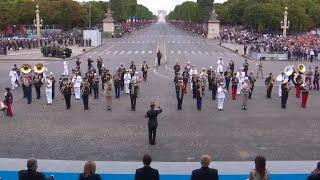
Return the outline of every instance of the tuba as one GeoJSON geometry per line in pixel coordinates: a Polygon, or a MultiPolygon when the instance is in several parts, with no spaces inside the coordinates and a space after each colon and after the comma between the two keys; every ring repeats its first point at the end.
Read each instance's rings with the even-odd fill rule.
{"type": "Polygon", "coordinates": [[[30,64],[23,64],[20,69],[23,74],[25,74],[25,75],[30,73],[32,69],[30,64]]]}
{"type": "Polygon", "coordinates": [[[284,73],[288,76],[289,76],[293,73],[293,69],[294,70],[292,65],[288,65],[290,66],[286,66],[284,70],[284,73]]]}
{"type": "Polygon", "coordinates": [[[41,63],[39,63],[35,65],[34,68],[34,72],[38,74],[40,74],[44,72],[45,68],[43,64],[41,63]]]}
{"type": "Polygon", "coordinates": [[[303,64],[299,64],[298,67],[298,71],[301,73],[305,73],[306,69],[305,65],[303,64]]]}

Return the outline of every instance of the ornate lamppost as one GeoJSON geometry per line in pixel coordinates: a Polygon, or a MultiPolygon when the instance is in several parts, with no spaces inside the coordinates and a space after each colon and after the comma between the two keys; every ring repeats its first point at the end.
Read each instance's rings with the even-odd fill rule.
{"type": "Polygon", "coordinates": [[[289,20],[288,22],[288,11],[287,13],[288,8],[286,6],[285,9],[284,14],[283,12],[284,18],[282,22],[281,20],[281,27],[283,30],[283,37],[286,37],[287,31],[288,28],[289,30],[290,22],[289,20]]]}
{"type": "Polygon", "coordinates": [[[41,29],[43,22],[43,21],[44,20],[40,19],[40,15],[39,15],[40,13],[39,6],[37,3],[36,8],[36,12],[35,10],[36,17],[37,18],[32,21],[34,21],[34,25],[36,28],[36,35],[39,39],[41,36],[40,27],[41,29]]]}

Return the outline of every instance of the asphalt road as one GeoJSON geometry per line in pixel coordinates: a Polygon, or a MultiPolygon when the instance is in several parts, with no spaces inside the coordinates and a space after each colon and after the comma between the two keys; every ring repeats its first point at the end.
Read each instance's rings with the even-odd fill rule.
{"type": "MultiPolygon", "coordinates": [[[[197,161],[199,156],[204,153],[212,155],[215,160],[251,160],[257,155],[263,155],[269,160],[311,160],[318,159],[320,155],[320,134],[319,127],[320,123],[318,111],[320,106],[319,92],[312,91],[309,100],[307,109],[300,108],[300,100],[296,99],[292,92],[289,97],[287,110],[280,109],[280,101],[277,97],[277,88],[274,89],[271,101],[265,99],[265,88],[261,79],[258,80],[253,99],[248,103],[248,111],[241,111],[241,100],[231,101],[228,93],[225,103],[225,110],[221,112],[217,110],[217,102],[211,100],[210,92],[206,93],[203,102],[203,112],[196,111],[196,103],[189,94],[185,96],[183,103],[183,111],[176,111],[176,101],[173,83],[173,66],[177,61],[184,66],[188,60],[196,65],[198,69],[212,65],[215,70],[217,57],[222,57],[227,65],[232,58],[238,67],[243,64],[243,58],[224,48],[218,46],[217,42],[186,33],[167,24],[155,24],[149,27],[119,39],[113,39],[105,41],[102,46],[80,56],[84,61],[89,57],[96,59],[99,55],[103,58],[105,66],[113,72],[122,62],[127,68],[132,60],[139,66],[145,59],[151,68],[148,74],[148,81],[142,84],[141,95],[137,102],[137,112],[130,111],[130,98],[122,92],[121,97],[113,101],[113,108],[111,112],[106,110],[106,104],[102,94],[97,101],[90,97],[89,104],[90,110],[84,112],[82,102],[73,100],[71,110],[65,110],[65,105],[61,95],[57,96],[52,106],[47,106],[43,89],[42,100],[34,100],[31,105],[27,105],[20,89],[14,91],[14,117],[9,119],[1,114],[0,127],[0,157],[7,158],[28,158],[32,156],[40,159],[103,160],[139,161],[143,153],[150,153],[156,161],[197,161]],[[164,112],[158,117],[157,146],[148,146],[147,121],[144,116],[149,107],[149,102],[159,100],[164,112]],[[154,68],[156,53],[159,48],[163,53],[162,66],[154,68]]],[[[14,63],[21,65],[21,61],[2,61],[0,63],[0,86],[3,90],[10,82],[8,76],[9,69],[14,63]]],[[[287,65],[296,64],[300,62],[265,62],[264,67],[265,73],[272,72],[277,75],[287,65]]],[[[44,61],[45,66],[54,73],[57,79],[64,69],[61,61],[44,61]]],[[[250,70],[256,71],[256,62],[250,61],[250,70]]],[[[70,60],[69,70],[75,66],[75,60],[70,60]]],[[[82,65],[83,72],[86,68],[85,61],[82,65]]],[[[37,60],[26,63],[36,64],[37,60]]],[[[320,65],[318,61],[311,66],[320,65]]],[[[311,64],[305,63],[306,67],[311,64]]]]}

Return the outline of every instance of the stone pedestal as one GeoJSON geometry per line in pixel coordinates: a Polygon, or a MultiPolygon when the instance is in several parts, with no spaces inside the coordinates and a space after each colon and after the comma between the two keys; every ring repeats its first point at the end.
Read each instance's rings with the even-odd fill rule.
{"type": "Polygon", "coordinates": [[[207,38],[210,39],[219,38],[220,36],[220,22],[217,18],[218,16],[213,8],[213,11],[212,11],[210,20],[208,22],[208,31],[207,38]]]}
{"type": "Polygon", "coordinates": [[[103,21],[103,32],[114,33],[115,27],[115,23],[113,22],[115,22],[113,18],[112,13],[110,9],[109,8],[107,14],[106,12],[106,17],[103,21]]]}

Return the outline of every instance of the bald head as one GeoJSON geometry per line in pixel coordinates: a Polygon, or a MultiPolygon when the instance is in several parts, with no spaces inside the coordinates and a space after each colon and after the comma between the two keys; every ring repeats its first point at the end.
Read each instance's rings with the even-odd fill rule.
{"type": "Polygon", "coordinates": [[[201,158],[201,165],[204,167],[209,167],[210,163],[210,156],[208,155],[202,155],[201,158]]]}

